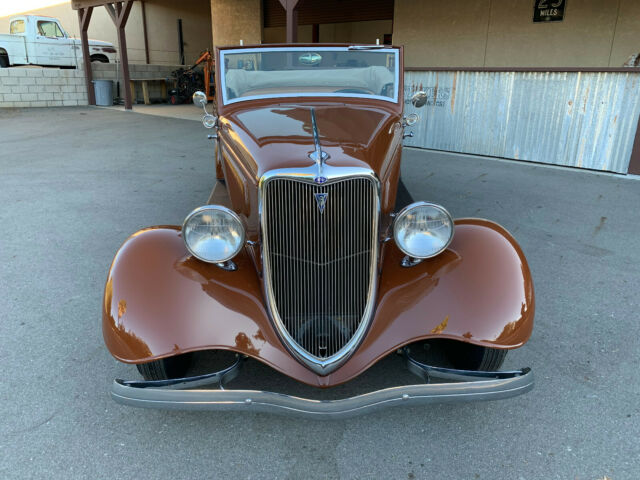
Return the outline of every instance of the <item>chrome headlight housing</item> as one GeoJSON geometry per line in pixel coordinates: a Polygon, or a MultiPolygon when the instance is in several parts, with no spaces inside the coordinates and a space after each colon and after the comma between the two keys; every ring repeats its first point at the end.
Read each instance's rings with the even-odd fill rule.
{"type": "Polygon", "coordinates": [[[425,202],[416,202],[402,209],[395,219],[394,226],[394,240],[399,249],[407,255],[414,258],[421,259],[434,257],[446,249],[452,240],[454,231],[454,225],[452,217],[445,208],[439,205],[425,202]]]}
{"type": "Polygon", "coordinates": [[[182,230],[183,239],[188,250],[195,257],[203,261],[211,263],[223,263],[235,257],[243,247],[245,236],[244,228],[240,219],[236,213],[225,207],[217,205],[207,205],[198,208],[191,212],[185,219],[182,230]]]}

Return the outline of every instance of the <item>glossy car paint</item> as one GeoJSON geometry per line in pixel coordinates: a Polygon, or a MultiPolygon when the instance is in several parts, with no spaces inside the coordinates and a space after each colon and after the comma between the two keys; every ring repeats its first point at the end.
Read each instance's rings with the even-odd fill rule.
{"type": "Polygon", "coordinates": [[[222,162],[233,209],[247,220],[248,237],[254,241],[258,239],[259,226],[257,193],[259,180],[266,172],[282,168],[298,168],[307,167],[315,163],[309,156],[314,149],[311,127],[310,106],[314,106],[322,150],[329,154],[326,164],[332,166],[371,168],[377,175],[382,185],[381,207],[384,216],[388,216],[393,209],[399,173],[402,134],[401,117],[399,113],[379,102],[373,104],[355,99],[351,102],[329,103],[324,98],[322,102],[305,99],[298,100],[296,105],[276,104],[264,102],[259,106],[252,102],[219,118],[220,129],[218,133],[222,156],[222,162]]]}
{"type": "MultiPolygon", "coordinates": [[[[381,183],[382,226],[388,225],[394,204],[399,177],[402,138],[403,76],[400,74],[398,103],[362,98],[300,97],[254,100],[224,105],[219,91],[216,97],[219,116],[219,141],[222,167],[233,209],[246,220],[247,238],[256,242],[259,237],[258,196],[258,181],[265,172],[281,168],[306,167],[314,163],[308,156],[315,149],[311,132],[311,106],[315,109],[317,123],[322,149],[329,154],[328,165],[349,167],[354,166],[371,168],[377,175],[381,183]]],[[[399,72],[403,72],[402,47],[392,47],[400,50],[399,72]]],[[[296,44],[296,47],[318,48],[318,44],[296,44]]],[[[220,61],[216,61],[216,76],[220,78],[220,61]]],[[[220,59],[220,51],[231,47],[216,49],[216,58],[220,59]]],[[[347,46],[338,44],[322,46],[347,46]]],[[[260,48],[260,46],[250,46],[246,48],[260,48]]],[[[270,48],[284,45],[269,45],[270,48]]]]}
{"type": "Polygon", "coordinates": [[[403,255],[391,241],[385,244],[376,312],[368,333],[357,351],[340,369],[324,377],[316,375],[294,359],[283,345],[274,330],[265,310],[260,282],[253,261],[245,250],[234,259],[238,266],[238,271],[229,272],[191,257],[184,246],[179,227],[155,227],[140,231],[127,240],[116,255],[110,270],[105,290],[103,310],[103,334],[108,348],[117,359],[130,363],[140,363],[185,352],[208,349],[226,349],[249,355],[298,380],[314,386],[329,387],[348,381],[400,346],[425,338],[449,338],[496,348],[516,348],[526,342],[532,330],[534,313],[534,290],[527,262],[515,240],[499,225],[480,219],[456,220],[456,231],[452,244],[440,255],[409,269],[399,266],[403,255]]]}
{"type": "Polygon", "coordinates": [[[403,89],[401,76],[398,103],[366,99],[301,98],[253,100],[224,106],[218,97],[218,174],[224,173],[230,206],[244,221],[249,242],[234,260],[238,271],[227,271],[189,256],[177,226],[154,227],[137,232],[124,243],[112,263],[105,290],[103,310],[103,334],[109,350],[119,361],[141,363],[164,357],[203,349],[225,349],[249,355],[300,381],[325,388],[349,380],[398,347],[425,338],[448,338],[496,348],[517,348],[528,340],[533,326],[534,294],[529,268],[519,246],[503,228],[486,220],[469,219],[457,220],[454,240],[445,252],[408,269],[400,265],[403,255],[390,240],[381,247],[379,286],[374,317],[363,342],[341,368],[326,376],[318,376],[293,358],[276,333],[265,309],[259,242],[258,183],[264,173],[282,168],[308,167],[314,163],[308,156],[314,150],[310,106],[315,109],[321,147],[330,155],[327,165],[371,168],[381,183],[380,241],[389,235],[399,176],[402,138],[403,89]]]}

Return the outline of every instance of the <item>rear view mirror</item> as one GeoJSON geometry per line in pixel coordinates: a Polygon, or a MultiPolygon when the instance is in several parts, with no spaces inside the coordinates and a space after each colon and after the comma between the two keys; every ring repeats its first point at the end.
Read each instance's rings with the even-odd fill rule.
{"type": "Polygon", "coordinates": [[[311,66],[318,65],[322,61],[322,57],[320,54],[313,52],[309,52],[303,54],[299,56],[298,60],[300,64],[305,65],[311,66]]]}

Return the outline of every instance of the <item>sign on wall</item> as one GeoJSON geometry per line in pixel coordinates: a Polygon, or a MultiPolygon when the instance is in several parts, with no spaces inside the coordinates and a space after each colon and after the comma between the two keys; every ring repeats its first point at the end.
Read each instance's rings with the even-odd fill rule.
{"type": "Polygon", "coordinates": [[[566,0],[535,0],[533,20],[534,23],[543,22],[551,22],[562,21],[563,19],[566,7],[566,0]]]}

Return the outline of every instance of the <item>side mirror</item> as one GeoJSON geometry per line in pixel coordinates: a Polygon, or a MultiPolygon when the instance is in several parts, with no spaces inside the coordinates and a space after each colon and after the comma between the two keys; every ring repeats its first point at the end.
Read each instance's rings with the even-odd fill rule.
{"type": "Polygon", "coordinates": [[[411,103],[417,108],[423,107],[427,102],[428,98],[427,93],[423,91],[418,91],[413,95],[411,99],[411,103]]]}
{"type": "Polygon", "coordinates": [[[198,107],[205,107],[207,103],[207,97],[205,93],[201,91],[197,91],[193,94],[192,98],[193,104],[197,106],[198,107]]]}

